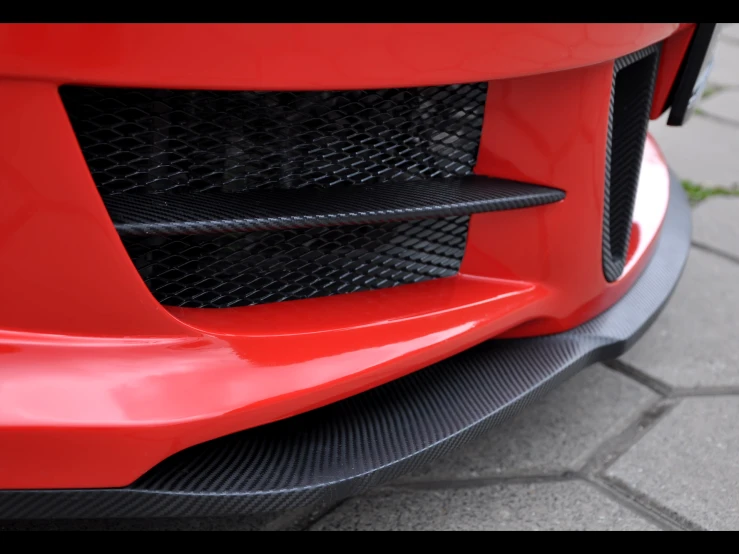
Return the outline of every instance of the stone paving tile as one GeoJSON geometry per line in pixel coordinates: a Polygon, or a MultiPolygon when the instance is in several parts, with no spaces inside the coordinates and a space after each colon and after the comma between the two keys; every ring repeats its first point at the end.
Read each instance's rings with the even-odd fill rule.
{"type": "Polygon", "coordinates": [[[722,28],[720,37],[722,38],[735,39],[739,42],[739,24],[735,23],[724,23],[722,28]]]}
{"type": "Polygon", "coordinates": [[[650,131],[657,140],[668,162],[681,179],[688,179],[700,184],[713,185],[731,185],[739,182],[739,129],[732,125],[720,123],[695,114],[683,127],[668,127],[666,123],[669,112],[650,124],[650,131]]]}
{"type": "Polygon", "coordinates": [[[739,197],[732,197],[714,196],[703,201],[693,210],[693,237],[695,241],[739,258],[739,197]]]}
{"type": "Polygon", "coordinates": [[[349,500],[313,526],[312,530],[658,530],[652,523],[633,513],[585,482],[572,481],[548,483],[495,485],[487,487],[452,490],[378,492],[349,500]]]}
{"type": "MultiPolygon", "coordinates": [[[[713,68],[709,77],[709,83],[726,86],[739,86],[739,44],[733,39],[722,40],[716,50],[713,68]]],[[[721,33],[733,33],[736,31],[730,28],[728,29],[723,29],[721,33]]]]}
{"type": "Polygon", "coordinates": [[[700,103],[700,110],[708,114],[726,119],[735,122],[739,127],[739,88],[718,91],[712,94],[707,98],[703,98],[700,103]]]}
{"type": "Polygon", "coordinates": [[[739,419],[739,397],[687,398],[652,429],[608,470],[607,475],[648,496],[651,500],[703,528],[719,530],[739,530],[739,442],[737,438],[737,423],[739,419]]]}
{"type": "Polygon", "coordinates": [[[623,430],[650,404],[656,400],[657,395],[633,381],[600,365],[596,365],[584,370],[512,419],[495,428],[466,447],[403,479],[403,481],[441,479],[468,478],[505,474],[559,474],[565,471],[579,469],[598,446],[623,430]]]}
{"type": "Polygon", "coordinates": [[[692,248],[685,271],[674,294],[657,320],[635,346],[622,357],[624,361],[673,386],[679,387],[732,386],[739,385],[739,349],[737,345],[737,316],[739,309],[739,265],[712,254],[692,248]]]}

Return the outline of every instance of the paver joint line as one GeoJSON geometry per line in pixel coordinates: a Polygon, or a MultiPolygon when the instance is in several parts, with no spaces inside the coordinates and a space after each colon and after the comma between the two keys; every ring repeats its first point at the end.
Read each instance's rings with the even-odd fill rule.
{"type": "Polygon", "coordinates": [[[626,484],[618,480],[603,476],[598,476],[603,484],[624,497],[661,517],[670,522],[679,529],[687,531],[706,531],[706,529],[689,520],[678,513],[673,511],[640,492],[631,488],[626,484]]]}
{"type": "Polygon", "coordinates": [[[587,476],[599,474],[605,471],[642,438],[652,428],[674,408],[679,400],[661,398],[645,409],[634,422],[619,434],[603,443],[582,466],[580,473],[587,476]]]}
{"type": "Polygon", "coordinates": [[[660,396],[667,398],[672,394],[673,390],[669,385],[647,374],[638,368],[620,359],[615,359],[603,363],[604,366],[611,370],[623,375],[628,378],[648,388],[660,396]]]}
{"type": "MultiPolygon", "coordinates": [[[[699,108],[695,113],[695,116],[707,119],[715,122],[722,125],[733,126],[731,127],[739,128],[739,122],[717,115],[704,111],[699,108]]],[[[722,94],[721,92],[717,92],[716,95],[722,94]]]]}
{"type": "Polygon", "coordinates": [[[703,251],[720,257],[735,264],[739,264],[739,258],[730,253],[715,248],[711,246],[694,240],[691,243],[692,247],[696,248],[703,251]]]}
{"type": "MultiPolygon", "coordinates": [[[[528,484],[565,482],[577,479],[579,474],[570,470],[559,474],[519,475],[514,474],[488,477],[469,477],[457,479],[443,479],[423,481],[407,481],[376,487],[375,491],[402,490],[437,490],[454,489],[475,488],[507,484],[528,484]]],[[[372,494],[372,490],[367,494],[372,494]]]]}
{"type": "Polygon", "coordinates": [[[584,476],[581,478],[599,490],[602,493],[632,512],[650,521],[663,530],[668,531],[678,531],[689,530],[687,526],[680,520],[671,516],[669,512],[649,502],[643,502],[634,495],[630,491],[626,492],[615,486],[607,479],[600,476],[584,476]]]}
{"type": "Polygon", "coordinates": [[[739,387],[733,386],[726,386],[722,387],[680,388],[675,389],[670,398],[685,398],[710,397],[739,396],[739,387]]]}

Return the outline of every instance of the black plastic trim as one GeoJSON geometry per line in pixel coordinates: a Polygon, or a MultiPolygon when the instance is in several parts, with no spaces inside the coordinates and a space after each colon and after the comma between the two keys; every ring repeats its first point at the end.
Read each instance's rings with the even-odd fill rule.
{"type": "Polygon", "coordinates": [[[695,100],[691,103],[696,82],[707,60],[712,43],[718,38],[714,34],[718,23],[698,23],[685,56],[675,79],[666,103],[665,110],[670,106],[670,113],[667,120],[667,126],[680,126],[687,122],[694,108],[695,100]]]}
{"type": "Polygon", "coordinates": [[[688,254],[690,239],[690,208],[678,181],[673,178],[668,213],[653,257],[641,277],[616,305],[582,326],[561,334],[527,339],[491,341],[381,387],[300,416],[205,443],[186,450],[162,462],[130,486],[123,489],[23,491],[0,491],[0,518],[177,516],[214,515],[285,510],[321,501],[335,501],[361,492],[432,461],[462,443],[468,442],[518,410],[573,373],[597,361],[617,357],[644,333],[669,297],[678,280],[688,254]]]}
{"type": "Polygon", "coordinates": [[[393,221],[466,215],[482,212],[516,209],[557,202],[565,197],[565,193],[557,189],[479,176],[431,179],[397,183],[317,189],[270,190],[242,193],[122,195],[107,197],[105,203],[116,228],[121,235],[171,235],[276,230],[343,225],[369,224],[393,221]]]}

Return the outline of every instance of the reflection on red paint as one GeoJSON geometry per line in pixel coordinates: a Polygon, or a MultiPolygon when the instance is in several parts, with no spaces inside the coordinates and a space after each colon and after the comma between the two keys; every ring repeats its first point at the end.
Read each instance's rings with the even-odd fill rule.
{"type": "Polygon", "coordinates": [[[297,90],[401,87],[481,81],[588,66],[633,52],[669,36],[678,29],[678,23],[623,24],[605,23],[525,24],[480,23],[476,24],[364,24],[278,24],[67,24],[0,24],[0,76],[65,83],[78,83],[119,86],[206,89],[297,90]]]}

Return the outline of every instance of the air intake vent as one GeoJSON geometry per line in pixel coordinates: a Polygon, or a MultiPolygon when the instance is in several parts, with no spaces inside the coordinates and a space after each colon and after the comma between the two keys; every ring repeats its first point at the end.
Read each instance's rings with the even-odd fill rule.
{"type": "Polygon", "coordinates": [[[102,195],[170,192],[189,193],[208,191],[241,192],[263,189],[318,188],[471,174],[477,156],[487,83],[479,83],[439,87],[319,92],[240,92],[62,87],[61,93],[89,166],[102,195]]]}
{"type": "Polygon", "coordinates": [[[649,120],[649,115],[658,65],[660,48],[658,44],[617,59],[614,66],[606,161],[605,192],[603,238],[603,268],[606,281],[615,281],[623,272],[630,238],[634,205],[649,120]]]}
{"type": "Polygon", "coordinates": [[[129,237],[124,243],[133,261],[152,292],[163,304],[190,307],[226,307],[282,301],[377,289],[454,275],[458,270],[464,252],[469,216],[379,224],[278,231],[166,237],[129,237]]]}
{"type": "Polygon", "coordinates": [[[232,307],[377,289],[454,275],[459,269],[464,252],[470,213],[535,206],[563,199],[563,191],[471,175],[480,141],[487,83],[435,87],[331,92],[233,92],[61,87],[61,95],[97,187],[128,252],[153,295],[165,305],[195,307],[232,307]]]}

